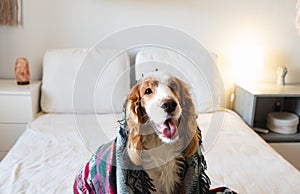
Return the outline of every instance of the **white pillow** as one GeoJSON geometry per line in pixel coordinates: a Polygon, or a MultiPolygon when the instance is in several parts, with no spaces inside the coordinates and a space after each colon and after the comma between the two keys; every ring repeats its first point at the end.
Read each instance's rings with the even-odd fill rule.
{"type": "Polygon", "coordinates": [[[142,75],[155,70],[166,72],[174,75],[186,82],[191,86],[191,94],[193,99],[198,113],[203,112],[210,112],[215,110],[220,107],[218,88],[220,83],[218,82],[218,78],[213,77],[218,75],[216,66],[209,53],[204,53],[203,61],[201,65],[192,63],[190,59],[174,51],[162,48],[155,47],[151,48],[146,48],[142,49],[137,53],[135,61],[135,68],[136,80],[140,79],[142,75]]]}
{"type": "Polygon", "coordinates": [[[108,113],[121,112],[124,99],[128,93],[130,88],[130,75],[129,71],[130,65],[129,58],[126,52],[114,57],[111,62],[103,65],[104,57],[109,56],[111,57],[116,51],[105,49],[59,49],[57,50],[50,50],[45,53],[43,61],[43,76],[41,100],[41,107],[44,112],[57,113],[108,113]]]}

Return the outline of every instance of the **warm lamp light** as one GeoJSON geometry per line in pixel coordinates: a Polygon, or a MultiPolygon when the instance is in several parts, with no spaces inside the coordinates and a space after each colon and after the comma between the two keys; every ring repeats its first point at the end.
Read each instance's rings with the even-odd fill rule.
{"type": "Polygon", "coordinates": [[[232,50],[230,54],[230,59],[233,66],[234,75],[235,79],[235,82],[240,83],[251,83],[259,81],[261,78],[261,74],[264,64],[264,54],[263,49],[261,46],[252,44],[247,44],[249,45],[244,45],[238,46],[233,49],[232,50]]]}

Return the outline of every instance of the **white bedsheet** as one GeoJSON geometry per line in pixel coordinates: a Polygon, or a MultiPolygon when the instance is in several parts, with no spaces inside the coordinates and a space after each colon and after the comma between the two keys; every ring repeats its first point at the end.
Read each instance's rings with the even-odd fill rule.
{"type": "MultiPolygon", "coordinates": [[[[60,194],[67,193],[72,193],[72,186],[75,176],[78,172],[83,164],[91,157],[91,148],[87,146],[77,128],[77,123],[81,123],[81,127],[85,126],[87,131],[95,127],[88,125],[94,121],[94,115],[76,115],[76,117],[70,114],[47,114],[41,116],[28,125],[27,129],[7,155],[0,163],[0,194],[9,193],[24,193],[28,194],[47,193],[56,193],[60,194]]],[[[121,115],[101,115],[96,118],[101,122],[103,126],[110,126],[107,130],[106,135],[98,136],[99,145],[106,142],[114,137],[118,130],[118,120],[121,115]]],[[[98,134],[94,132],[93,135],[98,134]]]]}
{"type": "MultiPolygon", "coordinates": [[[[219,118],[223,118],[222,130],[219,132],[217,140],[205,153],[208,169],[208,175],[212,182],[212,187],[222,186],[226,186],[234,190],[239,193],[260,194],[277,194],[288,193],[292,194],[300,193],[300,172],[284,159],[250,128],[244,123],[238,115],[230,111],[226,113],[222,112],[213,113],[219,118]],[[224,113],[224,117],[220,116],[224,113]]],[[[213,115],[201,115],[199,119],[199,124],[203,131],[210,125],[209,123],[210,119],[213,115]]]]}
{"type": "MultiPolygon", "coordinates": [[[[72,193],[72,187],[75,176],[82,165],[89,159],[92,152],[97,146],[114,138],[118,130],[118,125],[117,120],[121,118],[121,115],[105,115],[97,116],[101,129],[106,129],[105,133],[97,132],[90,136],[85,136],[81,134],[82,130],[96,130],[91,124],[95,122],[95,115],[77,115],[77,116],[62,114],[47,114],[41,116],[37,119],[28,125],[28,128],[0,164],[0,193],[72,193]],[[87,139],[93,141],[92,143],[85,143],[87,139]]],[[[203,132],[203,138],[206,146],[205,155],[208,166],[208,174],[212,181],[212,187],[221,186],[227,186],[240,193],[300,193],[300,172],[293,167],[279,155],[258,136],[246,126],[236,114],[229,112],[217,112],[212,114],[203,114],[199,115],[199,124],[203,132]],[[217,139],[212,138],[211,133],[207,129],[217,131],[216,135],[217,139]],[[221,126],[221,130],[213,129],[218,127],[221,126]],[[220,123],[214,126],[215,122],[220,123]]]]}

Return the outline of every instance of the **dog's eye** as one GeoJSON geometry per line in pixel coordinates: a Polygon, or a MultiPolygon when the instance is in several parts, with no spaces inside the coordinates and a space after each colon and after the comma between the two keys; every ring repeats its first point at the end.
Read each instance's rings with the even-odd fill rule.
{"type": "Polygon", "coordinates": [[[152,93],[152,90],[149,88],[148,87],[145,91],[145,94],[148,95],[152,93]]]}

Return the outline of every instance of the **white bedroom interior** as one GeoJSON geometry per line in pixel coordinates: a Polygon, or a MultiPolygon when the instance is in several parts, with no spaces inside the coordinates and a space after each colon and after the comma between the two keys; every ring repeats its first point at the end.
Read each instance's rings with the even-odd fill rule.
{"type": "MultiPolygon", "coordinates": [[[[17,26],[0,26],[0,79],[15,79],[14,67],[17,57],[25,57],[29,60],[31,80],[43,80],[43,58],[46,51],[50,49],[89,48],[93,47],[100,41],[114,32],[130,27],[148,24],[155,25],[168,26],[186,32],[196,39],[213,54],[218,66],[224,84],[226,100],[226,108],[234,108],[233,101],[236,97],[231,94],[235,91],[235,84],[244,83],[271,83],[276,84],[278,67],[283,66],[287,67],[288,71],[286,78],[286,85],[300,84],[300,32],[297,28],[297,6],[298,0],[285,1],[281,0],[188,0],[75,0],[55,0],[49,1],[21,0],[21,24],[17,26]]],[[[291,142],[270,143],[273,147],[300,171],[300,136],[296,139],[291,142]]],[[[300,114],[300,106],[299,101],[300,91],[298,86],[291,97],[296,96],[297,100],[288,101],[289,105],[288,109],[300,114]]],[[[267,103],[266,107],[272,106],[277,100],[267,103]]],[[[245,110],[252,113],[250,108],[245,110]]]]}
{"type": "MultiPolygon", "coordinates": [[[[299,33],[296,29],[297,0],[285,1],[257,0],[253,1],[247,0],[243,1],[231,0],[226,2],[218,0],[207,1],[203,0],[174,1],[168,0],[161,0],[153,1],[147,0],[141,1],[129,0],[125,1],[113,0],[91,0],[85,1],[81,0],[75,1],[66,0],[62,1],[38,1],[30,0],[22,2],[22,26],[12,27],[1,26],[0,30],[1,36],[0,55],[1,65],[0,78],[14,78],[13,67],[16,57],[25,56],[30,60],[32,79],[42,79],[42,57],[47,49],[60,48],[79,48],[92,47],[106,36],[113,32],[131,26],[147,24],[154,24],[170,26],[182,30],[196,38],[209,50],[219,55],[221,71],[224,75],[224,82],[234,82],[233,70],[237,67],[232,67],[230,56],[233,51],[243,47],[259,47],[264,51],[262,81],[276,82],[276,70],[279,65],[287,66],[289,71],[287,78],[287,83],[299,82],[299,60],[298,53],[300,45],[299,33]]],[[[239,65],[244,67],[244,63],[239,65]]]]}

